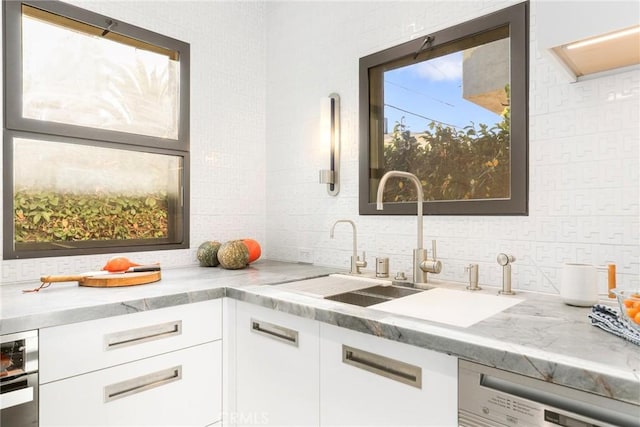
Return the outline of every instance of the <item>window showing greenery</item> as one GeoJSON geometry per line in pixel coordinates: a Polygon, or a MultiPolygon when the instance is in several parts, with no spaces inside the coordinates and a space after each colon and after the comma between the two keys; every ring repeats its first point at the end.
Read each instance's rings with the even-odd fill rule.
{"type": "Polygon", "coordinates": [[[360,189],[360,214],[415,214],[415,187],[400,180],[389,182],[384,191],[385,211],[378,211],[374,208],[378,182],[387,171],[394,170],[410,172],[419,177],[425,196],[425,214],[527,214],[527,106],[528,102],[527,5],[523,3],[363,58],[360,62],[360,130],[361,134],[360,189]]]}
{"type": "Polygon", "coordinates": [[[186,248],[188,244],[189,86],[189,45],[185,43],[60,2],[21,1],[4,3],[5,47],[5,123],[3,147],[4,240],[3,255],[5,259],[97,253],[186,248]]]}

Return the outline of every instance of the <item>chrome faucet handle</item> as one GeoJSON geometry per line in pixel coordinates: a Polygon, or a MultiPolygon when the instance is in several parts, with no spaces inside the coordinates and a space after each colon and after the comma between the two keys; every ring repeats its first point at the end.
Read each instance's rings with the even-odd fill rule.
{"type": "Polygon", "coordinates": [[[420,265],[421,270],[427,273],[438,274],[442,271],[442,265],[441,261],[437,260],[431,260],[427,259],[427,260],[422,261],[420,265]]]}
{"type": "Polygon", "coordinates": [[[482,288],[478,286],[479,268],[478,264],[469,264],[464,270],[469,273],[469,284],[466,289],[475,291],[476,290],[481,290],[482,288]]]}
{"type": "Polygon", "coordinates": [[[366,253],[364,250],[362,253],[362,260],[360,260],[360,256],[356,258],[356,263],[357,267],[361,267],[363,268],[367,266],[366,257],[366,253]]]}
{"type": "Polygon", "coordinates": [[[504,266],[508,265],[508,264],[516,261],[515,257],[513,255],[509,255],[504,253],[500,253],[499,255],[498,253],[497,260],[498,264],[504,267],[504,266]]]}
{"type": "Polygon", "coordinates": [[[442,263],[437,259],[436,252],[436,246],[437,244],[435,238],[432,242],[432,259],[427,258],[420,263],[420,269],[426,273],[439,274],[442,270],[442,263]]]}

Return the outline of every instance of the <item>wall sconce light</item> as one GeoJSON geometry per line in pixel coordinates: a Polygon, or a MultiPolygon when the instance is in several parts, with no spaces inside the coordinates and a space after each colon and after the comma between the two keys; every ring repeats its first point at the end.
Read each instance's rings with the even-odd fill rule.
{"type": "Polygon", "coordinates": [[[329,195],[336,196],[339,190],[340,140],[340,98],[338,94],[332,93],[327,97],[322,99],[321,106],[321,121],[320,125],[321,131],[321,143],[325,151],[329,147],[329,169],[320,170],[319,181],[322,184],[327,184],[327,191],[329,195]]]}

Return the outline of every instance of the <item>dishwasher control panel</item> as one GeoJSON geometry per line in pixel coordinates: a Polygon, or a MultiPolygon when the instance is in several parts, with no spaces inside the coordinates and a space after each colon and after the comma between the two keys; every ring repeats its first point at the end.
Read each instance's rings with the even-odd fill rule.
{"type": "Polygon", "coordinates": [[[460,360],[459,366],[458,410],[460,427],[512,426],[517,427],[552,427],[556,426],[577,427],[607,427],[622,426],[637,427],[637,421],[640,417],[640,406],[627,403],[547,382],[504,371],[478,364],[460,360]]]}

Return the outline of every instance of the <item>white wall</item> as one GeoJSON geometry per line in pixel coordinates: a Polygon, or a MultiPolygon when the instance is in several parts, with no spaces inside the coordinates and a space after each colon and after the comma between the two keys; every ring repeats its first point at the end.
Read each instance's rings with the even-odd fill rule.
{"type": "MultiPolygon", "coordinates": [[[[265,145],[264,141],[265,119],[265,4],[261,2],[149,1],[69,1],[73,4],[191,43],[191,249],[122,254],[137,262],[161,262],[163,267],[195,264],[195,250],[202,241],[216,239],[222,241],[236,238],[251,237],[263,242],[265,238],[265,145]]],[[[32,281],[45,274],[76,273],[100,269],[110,255],[94,255],[73,257],[2,261],[1,283],[27,280],[32,281]]]]}
{"type": "MultiPolygon", "coordinates": [[[[359,251],[366,250],[370,269],[374,269],[375,256],[389,256],[392,271],[411,272],[411,251],[415,244],[416,217],[358,216],[358,58],[509,5],[508,1],[425,1],[417,2],[287,2],[267,3],[267,244],[271,258],[292,261],[312,261],[317,264],[348,268],[351,245],[351,229],[343,223],[336,227],[336,239],[329,240],[329,229],[336,219],[347,218],[357,221],[359,251]],[[327,167],[320,161],[317,143],[320,98],[332,92],[340,93],[342,106],[342,182],[339,196],[328,197],[325,186],[317,183],[318,170],[327,167]]],[[[441,278],[464,281],[463,267],[470,263],[480,263],[480,283],[500,284],[502,271],[495,261],[498,252],[507,252],[518,258],[512,269],[515,288],[556,292],[562,262],[617,264],[619,286],[638,286],[639,264],[639,160],[640,128],[639,124],[640,74],[637,70],[569,85],[561,69],[537,48],[536,0],[531,4],[530,99],[530,216],[511,217],[451,216],[425,216],[425,242],[437,238],[439,255],[445,265],[441,278]]],[[[601,273],[603,291],[607,274],[601,273]]]]}
{"type": "MultiPolygon", "coordinates": [[[[351,230],[343,223],[336,228],[336,240],[329,240],[329,227],[338,218],[353,218],[358,224],[359,250],[367,250],[370,269],[376,256],[390,256],[391,271],[411,271],[410,253],[415,243],[415,217],[358,217],[358,126],[358,58],[506,6],[508,1],[309,2],[129,1],[73,1],[84,7],[191,43],[191,82],[192,206],[190,250],[125,254],[137,262],[161,262],[164,267],[194,264],[197,245],[208,238],[221,240],[249,236],[263,242],[265,257],[347,268],[351,245],[351,230]],[[324,186],[317,183],[318,170],[325,167],[318,158],[317,135],[320,97],[338,91],[342,102],[342,188],[338,197],[329,197],[324,186]]],[[[640,82],[639,72],[629,72],[568,85],[561,70],[536,48],[536,4],[531,5],[530,148],[530,216],[524,217],[425,217],[425,242],[437,237],[444,270],[440,277],[463,280],[463,267],[470,262],[480,263],[480,283],[500,283],[500,270],[494,259],[502,251],[515,254],[514,287],[554,292],[558,282],[560,264],[567,261],[601,264],[616,262],[622,286],[639,285],[639,134],[638,113],[640,82]]],[[[40,275],[94,270],[101,267],[108,255],[2,261],[1,283],[37,279],[40,275]]]]}

